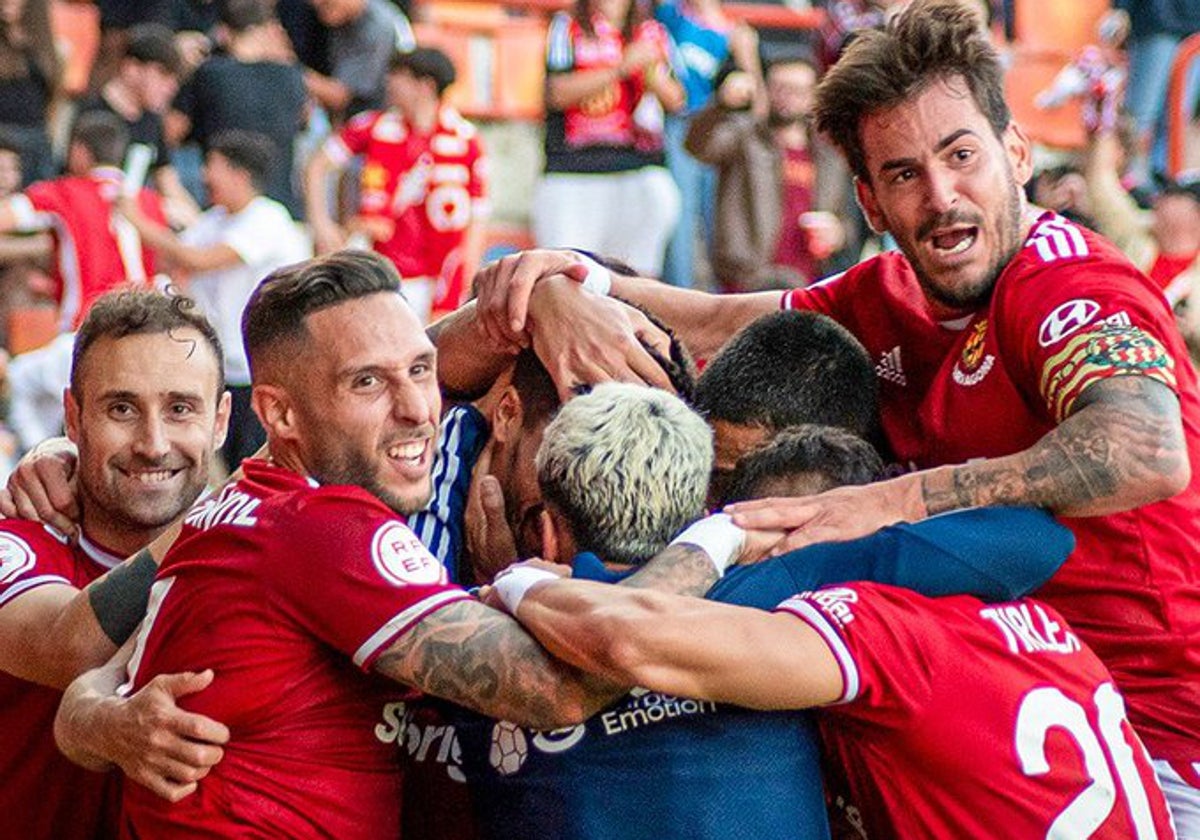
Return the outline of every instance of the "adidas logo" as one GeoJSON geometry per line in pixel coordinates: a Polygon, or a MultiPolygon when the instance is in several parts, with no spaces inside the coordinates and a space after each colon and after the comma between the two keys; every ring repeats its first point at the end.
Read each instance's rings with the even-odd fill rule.
{"type": "Polygon", "coordinates": [[[875,368],[876,375],[882,379],[901,386],[906,386],[907,380],[902,368],[901,359],[901,349],[898,344],[889,351],[884,352],[875,368]]]}

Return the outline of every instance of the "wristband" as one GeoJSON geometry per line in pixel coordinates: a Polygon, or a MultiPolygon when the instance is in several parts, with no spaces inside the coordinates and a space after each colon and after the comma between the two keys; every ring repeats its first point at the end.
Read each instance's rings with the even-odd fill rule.
{"type": "Polygon", "coordinates": [[[734,524],[729,514],[720,513],[711,515],[692,524],[671,541],[671,545],[686,543],[703,549],[715,566],[719,576],[723,574],[727,567],[739,554],[744,544],[745,536],[744,530],[734,524]]]}
{"type": "Polygon", "coordinates": [[[577,251],[573,252],[588,269],[587,275],[581,285],[584,289],[600,296],[608,296],[612,285],[611,272],[586,254],[577,251]]]}
{"type": "Polygon", "coordinates": [[[493,587],[509,614],[515,616],[521,602],[529,590],[534,586],[544,581],[559,580],[560,576],[552,572],[532,567],[519,567],[507,572],[495,580],[493,587]]]}

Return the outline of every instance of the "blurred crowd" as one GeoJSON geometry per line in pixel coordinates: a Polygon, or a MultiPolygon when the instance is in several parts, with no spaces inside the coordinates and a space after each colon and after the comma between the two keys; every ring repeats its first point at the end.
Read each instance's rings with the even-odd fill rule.
{"type": "MultiPolygon", "coordinates": [[[[8,460],[61,427],[59,397],[69,366],[68,337],[97,295],[118,285],[172,283],[200,301],[231,347],[226,374],[235,391],[235,430],[224,456],[233,465],[259,445],[263,435],[248,407],[249,379],[237,336],[240,313],[257,279],[278,266],[347,246],[374,248],[398,266],[408,295],[426,322],[455,309],[468,297],[475,268],[504,250],[488,247],[489,190],[506,180],[511,162],[487,151],[479,130],[448,104],[447,91],[461,71],[442,51],[417,44],[407,4],[376,0],[168,0],[98,3],[100,47],[85,89],[69,95],[63,85],[64,57],[52,31],[52,0],[5,0],[0,6],[0,299],[0,343],[15,359],[5,377],[5,429],[0,444],[8,460]]],[[[534,244],[603,253],[674,286],[740,291],[806,286],[895,244],[864,221],[847,166],[811,125],[812,89],[857,31],[881,25],[906,5],[902,0],[834,0],[820,4],[820,28],[757,32],[716,0],[581,0],[547,21],[544,170],[523,205],[534,244]]],[[[1118,0],[1097,26],[1094,40],[1036,98],[1043,113],[1081,102],[1087,140],[1082,150],[1043,149],[1029,197],[1108,236],[1164,290],[1193,348],[1200,342],[1200,316],[1187,300],[1200,269],[1200,185],[1189,179],[1188,160],[1171,170],[1166,152],[1168,79],[1181,43],[1200,29],[1200,6],[1170,0],[1118,0]]],[[[1011,3],[963,0],[1008,60],[1016,13],[1011,3]]],[[[1199,63],[1182,92],[1187,137],[1195,137],[1199,63]]]]}

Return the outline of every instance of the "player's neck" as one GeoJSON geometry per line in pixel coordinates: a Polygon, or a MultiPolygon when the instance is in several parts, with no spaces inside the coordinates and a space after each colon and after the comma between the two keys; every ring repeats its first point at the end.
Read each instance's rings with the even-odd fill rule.
{"type": "Polygon", "coordinates": [[[166,526],[139,528],[120,523],[102,511],[97,511],[95,505],[90,506],[84,500],[80,526],[80,531],[92,545],[98,546],[105,552],[121,557],[129,557],[151,542],[166,530],[166,526]]]}
{"type": "Polygon", "coordinates": [[[431,102],[427,101],[413,103],[407,115],[407,120],[414,133],[421,135],[431,134],[437,125],[438,113],[441,104],[436,100],[431,102]]]}

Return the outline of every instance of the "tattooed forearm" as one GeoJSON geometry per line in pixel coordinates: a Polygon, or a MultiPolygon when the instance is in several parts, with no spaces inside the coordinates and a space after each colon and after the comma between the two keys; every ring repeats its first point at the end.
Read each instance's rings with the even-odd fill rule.
{"type": "Polygon", "coordinates": [[[1190,473],[1177,396],[1164,385],[1144,377],[1127,376],[1110,379],[1091,386],[1080,399],[1074,413],[1030,448],[1011,456],[922,473],[922,494],[929,515],[972,506],[1026,504],[1048,508],[1059,514],[1075,516],[1099,515],[1128,509],[1168,497],[1185,487],[1190,473]]]}
{"type": "Polygon", "coordinates": [[[716,582],[717,572],[713,562],[703,550],[691,544],[668,545],[635,574],[624,580],[623,585],[685,595],[702,596],[716,582]]]}
{"type": "Polygon", "coordinates": [[[422,620],[379,657],[375,670],[398,681],[492,717],[539,729],[550,729],[581,722],[613,702],[629,689],[586,674],[552,657],[512,619],[475,601],[463,601],[449,605],[422,620]]]}

